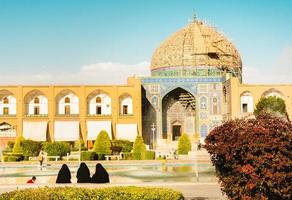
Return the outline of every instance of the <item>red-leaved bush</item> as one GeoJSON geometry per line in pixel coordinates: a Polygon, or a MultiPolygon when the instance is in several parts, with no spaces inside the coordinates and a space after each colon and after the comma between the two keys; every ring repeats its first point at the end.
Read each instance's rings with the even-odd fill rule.
{"type": "Polygon", "coordinates": [[[261,114],[255,119],[238,119],[226,122],[212,130],[205,140],[205,147],[210,154],[220,182],[222,191],[227,195],[229,199],[244,199],[248,200],[261,199],[261,200],[268,199],[275,200],[288,199],[292,199],[292,147],[292,126],[291,122],[284,121],[276,117],[266,114],[261,114]]]}

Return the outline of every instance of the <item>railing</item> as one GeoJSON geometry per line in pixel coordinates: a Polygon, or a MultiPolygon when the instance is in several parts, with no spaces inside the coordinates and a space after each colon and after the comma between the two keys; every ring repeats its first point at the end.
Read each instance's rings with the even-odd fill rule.
{"type": "Polygon", "coordinates": [[[1,114],[0,117],[5,117],[3,118],[8,117],[16,117],[16,114],[1,114]]]}
{"type": "Polygon", "coordinates": [[[48,114],[26,114],[25,117],[37,118],[40,117],[48,117],[48,114]]]}
{"type": "Polygon", "coordinates": [[[88,117],[111,117],[111,114],[87,114],[88,117]]]}
{"type": "Polygon", "coordinates": [[[56,117],[79,117],[79,114],[56,114],[56,117]]]}
{"type": "Polygon", "coordinates": [[[130,117],[134,116],[134,114],[119,114],[120,117],[130,117]]]}

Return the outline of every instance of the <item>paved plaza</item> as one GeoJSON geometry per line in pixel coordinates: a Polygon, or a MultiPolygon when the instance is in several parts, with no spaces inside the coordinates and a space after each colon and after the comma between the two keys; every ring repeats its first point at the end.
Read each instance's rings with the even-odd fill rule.
{"type": "MultiPolygon", "coordinates": [[[[123,160],[121,161],[100,161],[105,166],[109,166],[108,169],[110,171],[111,184],[76,184],[74,173],[72,169],[72,184],[58,185],[54,184],[52,181],[46,182],[48,180],[42,182],[41,180],[43,175],[39,174],[37,177],[38,183],[31,185],[25,184],[25,180],[30,177],[17,177],[21,179],[13,183],[4,184],[3,181],[10,180],[12,178],[8,176],[13,176],[16,174],[23,176],[20,171],[16,173],[10,173],[9,169],[12,170],[19,168],[26,173],[28,169],[35,169],[35,166],[38,166],[38,162],[28,162],[6,163],[1,163],[0,166],[2,173],[0,188],[0,193],[29,188],[42,187],[46,186],[51,187],[62,186],[95,188],[119,186],[135,186],[158,187],[168,188],[181,191],[186,199],[224,199],[220,190],[219,184],[217,183],[217,179],[214,175],[210,175],[212,178],[204,179],[199,176],[200,181],[195,182],[195,178],[183,181],[172,179],[166,179],[166,183],[161,180],[149,182],[138,180],[134,181],[133,176],[131,175],[122,178],[116,175],[115,172],[111,172],[111,168],[126,166],[138,166],[142,168],[153,165],[158,166],[167,166],[182,165],[187,166],[192,163],[190,160],[151,160],[137,161],[123,160]],[[3,177],[3,173],[7,173],[7,177],[3,177]]],[[[58,169],[64,161],[50,161],[48,164],[48,168],[58,169]]],[[[78,165],[78,161],[70,161],[66,162],[71,169],[78,165]]],[[[51,175],[50,170],[43,169],[43,171],[37,169],[36,173],[41,173],[45,172],[51,175]]],[[[86,164],[90,166],[95,165],[97,161],[87,161],[86,164]]],[[[198,163],[203,164],[211,165],[207,161],[202,160],[198,163]]],[[[172,174],[172,170],[165,173],[168,174],[172,174]]],[[[190,177],[195,175],[191,172],[190,172],[190,177]]],[[[162,172],[158,168],[157,173],[162,172]]],[[[55,180],[55,174],[51,177],[55,180]]]]}

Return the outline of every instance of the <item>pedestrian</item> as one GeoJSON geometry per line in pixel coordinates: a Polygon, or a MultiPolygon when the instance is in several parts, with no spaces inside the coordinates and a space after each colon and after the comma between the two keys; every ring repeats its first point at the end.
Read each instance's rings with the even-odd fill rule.
{"type": "Polygon", "coordinates": [[[90,171],[86,164],[83,161],[80,165],[79,169],[77,171],[77,176],[76,174],[77,179],[77,183],[90,183],[91,181],[90,175],[90,171]]]}
{"type": "Polygon", "coordinates": [[[201,150],[202,144],[201,146],[200,140],[197,147],[197,150],[201,150]]]}
{"type": "Polygon", "coordinates": [[[41,150],[39,153],[38,159],[40,163],[40,164],[41,169],[43,164],[44,158],[44,152],[41,150]]]}
{"type": "Polygon", "coordinates": [[[92,177],[91,179],[91,183],[109,183],[109,175],[105,168],[99,163],[96,164],[96,169],[95,173],[92,177]]]}
{"type": "Polygon", "coordinates": [[[59,170],[57,178],[56,183],[71,183],[71,173],[67,165],[65,164],[63,164],[60,170],[59,170]]]}
{"type": "Polygon", "coordinates": [[[36,177],[34,175],[32,178],[27,181],[27,183],[31,183],[29,184],[34,183],[35,183],[36,179],[36,177]]]}

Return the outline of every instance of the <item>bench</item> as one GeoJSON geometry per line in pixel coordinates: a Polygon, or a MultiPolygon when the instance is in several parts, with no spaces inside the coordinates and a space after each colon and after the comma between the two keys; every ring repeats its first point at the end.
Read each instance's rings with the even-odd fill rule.
{"type": "Polygon", "coordinates": [[[58,161],[59,158],[60,160],[60,156],[46,156],[48,160],[51,159],[55,159],[55,161],[58,161]]]}
{"type": "Polygon", "coordinates": [[[72,159],[78,159],[80,162],[80,154],[70,154],[70,156],[67,152],[66,160],[69,161],[70,157],[72,159]]]}
{"type": "Polygon", "coordinates": [[[106,160],[112,160],[112,158],[117,158],[115,159],[120,160],[120,155],[107,155],[105,156],[106,160]]]}
{"type": "Polygon", "coordinates": [[[29,157],[29,161],[38,161],[39,160],[38,157],[29,157]]]}

